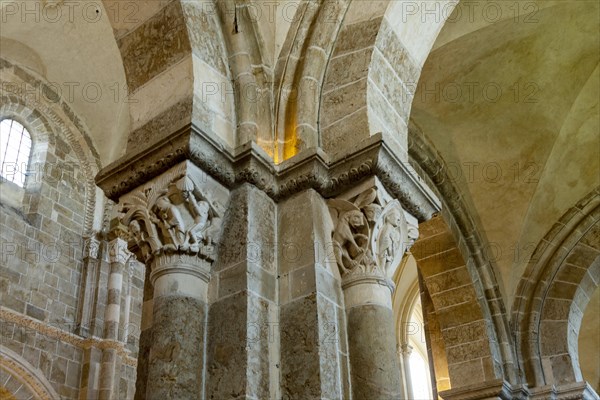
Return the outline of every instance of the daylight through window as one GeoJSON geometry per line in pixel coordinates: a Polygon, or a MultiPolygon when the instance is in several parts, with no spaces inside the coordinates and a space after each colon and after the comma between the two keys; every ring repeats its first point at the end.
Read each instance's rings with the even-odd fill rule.
{"type": "Polygon", "coordinates": [[[14,183],[22,187],[24,186],[25,178],[28,165],[31,147],[31,136],[25,127],[15,120],[9,119],[5,119],[0,122],[0,153],[1,175],[3,179],[14,183]]]}

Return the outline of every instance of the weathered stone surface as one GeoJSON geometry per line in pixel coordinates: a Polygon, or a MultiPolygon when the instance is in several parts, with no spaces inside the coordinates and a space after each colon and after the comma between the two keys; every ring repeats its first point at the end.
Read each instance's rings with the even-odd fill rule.
{"type": "Polygon", "coordinates": [[[440,310],[444,308],[467,302],[477,302],[476,293],[470,285],[466,285],[454,289],[450,289],[441,293],[432,295],[432,299],[436,308],[436,309],[440,310]]]}
{"type": "Polygon", "coordinates": [[[575,375],[573,369],[573,365],[570,354],[563,354],[551,358],[552,373],[555,380],[557,384],[567,383],[575,381],[575,375]]]}
{"type": "Polygon", "coordinates": [[[244,396],[255,398],[270,398],[276,393],[272,393],[271,383],[278,370],[272,367],[273,361],[277,360],[278,341],[275,305],[247,291],[242,291],[218,301],[210,306],[207,339],[207,375],[206,398],[212,399],[233,398],[244,396]]]}
{"type": "Polygon", "coordinates": [[[132,92],[176,63],[192,50],[183,21],[184,17],[180,1],[172,1],[168,5],[127,35],[119,39],[118,43],[125,69],[129,88],[132,92]],[[155,45],[158,41],[163,42],[162,46],[155,45]]]}
{"type": "Polygon", "coordinates": [[[209,313],[207,339],[207,379],[206,392],[207,398],[213,399],[228,398],[236,398],[247,394],[247,381],[248,355],[246,350],[248,329],[248,312],[247,308],[248,296],[247,292],[240,292],[211,305],[209,313]]]}
{"type": "Polygon", "coordinates": [[[147,379],[149,370],[150,352],[153,342],[153,337],[152,328],[142,330],[139,339],[139,348],[137,370],[137,379],[135,379],[135,395],[134,400],[143,400],[146,398],[148,379],[147,379]]]}
{"type": "Polygon", "coordinates": [[[373,46],[382,21],[381,17],[368,20],[346,26],[341,30],[338,36],[335,49],[333,55],[334,57],[345,53],[373,46]]]}
{"type": "Polygon", "coordinates": [[[451,383],[456,383],[460,386],[466,386],[481,382],[485,380],[485,375],[481,358],[475,359],[460,363],[454,364],[449,363],[448,367],[450,380],[451,383]]]}
{"type": "Polygon", "coordinates": [[[219,253],[215,267],[216,271],[238,263],[247,261],[253,263],[270,272],[274,272],[275,268],[275,205],[263,192],[250,185],[244,185],[232,193],[229,206],[223,222],[223,231],[219,248],[219,253]]]}
{"type": "Polygon", "coordinates": [[[365,108],[349,115],[327,127],[321,126],[322,138],[322,143],[323,149],[331,154],[343,153],[347,150],[346,145],[349,143],[356,143],[364,140],[368,138],[368,119],[365,108]]]}
{"type": "Polygon", "coordinates": [[[432,296],[440,292],[457,288],[470,282],[470,277],[466,268],[458,268],[433,276],[424,278],[432,296]]]}
{"type": "Polygon", "coordinates": [[[238,264],[221,271],[218,276],[218,296],[220,298],[243,291],[249,290],[271,301],[275,301],[277,289],[276,277],[259,266],[252,262],[242,262],[238,264]]]}
{"type": "Polygon", "coordinates": [[[372,46],[352,53],[338,56],[331,59],[328,68],[328,75],[326,78],[326,82],[323,88],[323,92],[328,92],[333,90],[337,87],[345,85],[363,79],[367,76],[367,74],[371,60],[371,55],[373,51],[372,46]]]}
{"type": "Polygon", "coordinates": [[[398,77],[406,84],[412,85],[413,93],[416,88],[421,69],[411,55],[398,38],[388,20],[384,19],[382,22],[375,46],[381,53],[388,63],[394,70],[398,77]]]}
{"type": "Polygon", "coordinates": [[[202,3],[186,2],[182,2],[181,5],[184,15],[192,51],[201,59],[224,76],[228,76],[228,71],[226,65],[226,56],[225,43],[223,43],[221,28],[219,22],[215,9],[208,7],[202,3]],[[201,30],[194,28],[198,26],[203,26],[201,30]]]}
{"type": "Polygon", "coordinates": [[[154,310],[152,334],[152,343],[149,355],[146,395],[146,399],[185,398],[197,398],[201,397],[203,384],[202,367],[197,361],[203,359],[205,350],[204,340],[206,320],[206,304],[198,299],[181,296],[167,296],[154,299],[154,310]]]}
{"type": "Polygon", "coordinates": [[[191,122],[192,114],[192,98],[188,98],[170,106],[170,107],[155,117],[145,123],[140,127],[134,130],[129,134],[127,144],[127,151],[133,154],[142,149],[147,145],[158,141],[165,138],[169,134],[184,126],[187,123],[191,122]]]}
{"type": "Polygon", "coordinates": [[[349,356],[351,371],[351,378],[353,398],[358,399],[400,399],[401,393],[399,363],[396,353],[396,336],[388,334],[394,331],[392,310],[379,306],[365,305],[353,308],[347,313],[349,356]]]}
{"type": "Polygon", "coordinates": [[[318,337],[318,320],[316,295],[311,295],[291,302],[281,307],[281,377],[282,397],[289,399],[321,398],[321,382],[320,361],[318,337]]]}
{"type": "Polygon", "coordinates": [[[449,328],[464,324],[481,318],[476,317],[481,315],[481,308],[477,302],[471,302],[449,307],[437,313],[438,319],[442,327],[449,328]]]}
{"type": "Polygon", "coordinates": [[[326,111],[321,118],[321,123],[326,127],[354,112],[366,106],[366,97],[357,97],[356,93],[366,92],[367,81],[365,77],[363,79],[353,82],[329,92],[323,97],[323,106],[326,111]]]}

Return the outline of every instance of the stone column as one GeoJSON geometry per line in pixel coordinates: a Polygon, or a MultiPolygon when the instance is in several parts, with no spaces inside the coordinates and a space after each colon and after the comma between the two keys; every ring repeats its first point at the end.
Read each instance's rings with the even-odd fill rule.
{"type": "Polygon", "coordinates": [[[154,287],[153,300],[153,335],[149,355],[146,390],[146,398],[163,400],[168,398],[187,399],[198,399],[203,397],[203,364],[205,348],[204,342],[206,318],[207,286],[210,270],[210,262],[188,254],[175,253],[159,255],[152,260],[150,278],[154,287]]]}
{"type": "Polygon", "coordinates": [[[343,279],[343,286],[348,328],[348,338],[353,398],[358,399],[400,399],[402,395],[399,364],[396,355],[396,339],[391,297],[394,287],[392,281],[376,274],[353,274],[343,279]]]}
{"type": "MultiPolygon", "coordinates": [[[[123,226],[119,226],[118,222],[113,226],[109,235],[109,253],[110,271],[108,281],[107,302],[105,310],[105,327],[104,337],[109,341],[118,342],[120,316],[121,312],[120,305],[124,266],[129,256],[127,249],[126,232],[123,226]]],[[[121,359],[115,346],[110,346],[102,351],[101,371],[99,389],[99,399],[104,400],[116,399],[118,392],[118,384],[119,380],[117,376],[121,366],[121,359]]]]}
{"type": "Polygon", "coordinates": [[[348,348],[350,362],[352,394],[354,399],[400,399],[402,395],[399,362],[396,352],[397,345],[392,303],[393,283],[391,279],[405,252],[416,237],[416,220],[404,212],[398,201],[393,199],[374,179],[350,192],[328,202],[335,227],[332,236],[336,261],[341,273],[347,322],[348,348]]]}
{"type": "MultiPolygon", "coordinates": [[[[83,278],[84,282],[81,291],[81,297],[80,307],[78,313],[78,325],[76,331],[77,334],[84,337],[97,336],[102,335],[102,332],[94,332],[98,302],[100,268],[106,263],[102,261],[100,249],[100,242],[95,235],[91,236],[84,241],[84,256],[83,263],[84,267],[83,278]]],[[[99,396],[99,381],[102,370],[102,350],[94,345],[84,349],[82,360],[83,366],[80,384],[79,399],[83,400],[92,399],[97,399],[99,396]]]]}
{"type": "Polygon", "coordinates": [[[410,363],[410,357],[412,353],[413,349],[408,343],[405,343],[400,346],[399,350],[401,359],[400,360],[402,366],[402,370],[404,377],[407,399],[411,400],[414,399],[414,394],[412,384],[412,379],[410,363]]]}
{"type": "Polygon", "coordinates": [[[204,399],[205,375],[205,361],[208,285],[219,239],[222,220],[229,193],[190,162],[183,162],[120,198],[120,222],[128,228],[129,240],[128,247],[151,273],[147,276],[151,286],[148,293],[144,295],[144,313],[142,319],[143,338],[141,337],[136,398],[153,399],[204,399]]]}
{"type": "Polygon", "coordinates": [[[81,288],[81,299],[78,314],[78,323],[76,333],[87,338],[90,334],[91,322],[93,313],[93,309],[96,297],[96,293],[98,270],[100,261],[98,259],[100,243],[95,234],[85,239],[84,243],[83,274],[83,284],[81,288]]]}
{"type": "Polygon", "coordinates": [[[123,319],[121,322],[121,341],[127,346],[130,329],[130,322],[131,304],[132,300],[131,291],[132,284],[133,266],[130,264],[128,264],[127,269],[127,274],[126,276],[127,280],[125,284],[124,302],[123,311],[123,319]]]}

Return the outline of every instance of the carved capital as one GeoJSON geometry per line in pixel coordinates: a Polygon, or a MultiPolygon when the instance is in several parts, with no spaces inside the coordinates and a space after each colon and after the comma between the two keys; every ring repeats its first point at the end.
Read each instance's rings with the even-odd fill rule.
{"type": "Polygon", "coordinates": [[[113,240],[118,238],[126,241],[129,235],[127,226],[123,225],[118,218],[113,218],[110,222],[108,235],[107,236],[109,240],[113,240]]]}
{"type": "Polygon", "coordinates": [[[413,351],[413,348],[410,344],[406,343],[405,343],[399,346],[398,345],[398,350],[399,354],[403,356],[405,358],[409,358],[413,351]]]}
{"type": "Polygon", "coordinates": [[[117,237],[109,242],[108,248],[109,252],[109,263],[119,263],[123,264],[129,259],[130,255],[128,248],[127,241],[119,237],[117,237]]]}
{"type": "Polygon", "coordinates": [[[411,216],[405,213],[398,200],[394,200],[378,186],[372,185],[361,193],[329,200],[328,204],[334,225],[332,236],[334,247],[334,254],[341,274],[344,279],[352,275],[367,276],[378,276],[390,280],[406,251],[414,242],[419,233],[416,227],[416,219],[412,218],[411,223],[406,220],[411,216]]]}
{"type": "Polygon", "coordinates": [[[100,242],[95,235],[84,239],[83,255],[84,259],[86,258],[97,259],[99,254],[100,242]]]}
{"type": "Polygon", "coordinates": [[[215,247],[219,240],[225,203],[227,202],[228,192],[191,163],[183,162],[124,196],[120,199],[121,209],[120,223],[128,227],[129,249],[135,254],[139,261],[150,264],[157,255],[191,255],[212,264],[216,253],[215,247]]]}
{"type": "Polygon", "coordinates": [[[181,274],[194,276],[199,278],[206,282],[208,282],[210,275],[211,262],[205,259],[199,258],[194,255],[186,254],[162,254],[152,259],[150,279],[153,284],[162,276],[169,274],[181,274]]]}

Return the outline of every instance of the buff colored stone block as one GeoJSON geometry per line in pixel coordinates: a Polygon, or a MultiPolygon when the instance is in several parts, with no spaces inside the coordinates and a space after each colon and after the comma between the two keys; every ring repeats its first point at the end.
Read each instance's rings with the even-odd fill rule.
{"type": "Polygon", "coordinates": [[[320,359],[318,341],[318,324],[316,295],[311,295],[306,297],[293,301],[281,307],[281,376],[282,394],[284,398],[293,399],[320,398],[321,391],[320,359]]]}
{"type": "Polygon", "coordinates": [[[353,308],[347,314],[350,364],[353,398],[360,399],[377,398],[400,399],[401,391],[398,359],[395,351],[396,345],[395,336],[387,334],[394,329],[392,324],[393,318],[391,309],[375,305],[366,305],[353,308]]]}
{"type": "Polygon", "coordinates": [[[484,381],[485,377],[482,361],[480,358],[456,364],[449,363],[448,365],[450,381],[454,387],[466,386],[484,381]]]}
{"type": "Polygon", "coordinates": [[[175,296],[165,296],[154,299],[154,314],[152,343],[150,351],[146,389],[146,398],[150,399],[181,398],[197,398],[201,396],[203,383],[202,368],[198,367],[197,361],[203,359],[205,348],[204,340],[206,319],[206,304],[202,301],[194,298],[175,296]]]}
{"type": "Polygon", "coordinates": [[[180,60],[191,51],[190,43],[187,36],[185,25],[181,23],[184,19],[180,3],[171,1],[166,7],[139,26],[135,30],[118,41],[127,77],[129,88],[132,92],[180,60]],[[165,46],[154,46],[158,40],[162,40],[165,46]]]}
{"type": "Polygon", "coordinates": [[[437,293],[442,292],[468,284],[470,281],[469,273],[465,267],[455,269],[433,276],[429,278],[425,277],[426,284],[432,296],[437,293]]]}
{"type": "Polygon", "coordinates": [[[375,19],[360,22],[344,27],[340,32],[336,43],[336,47],[333,55],[335,56],[360,49],[362,49],[373,46],[376,37],[381,25],[381,18],[373,18],[375,19]]]}

